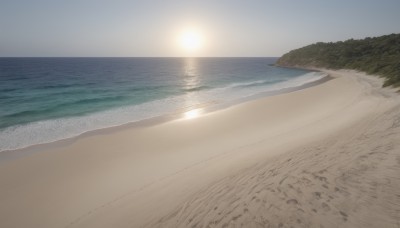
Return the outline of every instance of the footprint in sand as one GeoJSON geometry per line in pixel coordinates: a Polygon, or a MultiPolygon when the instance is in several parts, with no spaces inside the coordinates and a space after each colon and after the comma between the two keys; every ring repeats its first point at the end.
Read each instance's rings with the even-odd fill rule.
{"type": "Polygon", "coordinates": [[[298,203],[299,202],[295,199],[289,199],[288,201],[287,199],[287,204],[297,205],[298,203]]]}
{"type": "Polygon", "coordinates": [[[331,210],[330,206],[328,204],[324,203],[322,203],[322,207],[325,212],[327,212],[331,210]]]}
{"type": "Polygon", "coordinates": [[[314,194],[315,198],[320,199],[321,199],[321,192],[314,192],[314,194]]]}
{"type": "Polygon", "coordinates": [[[344,212],[343,211],[339,211],[340,215],[341,214],[344,221],[348,221],[347,220],[348,215],[344,212]]]}
{"type": "Polygon", "coordinates": [[[316,213],[319,212],[317,210],[313,208],[312,211],[316,213]]]}

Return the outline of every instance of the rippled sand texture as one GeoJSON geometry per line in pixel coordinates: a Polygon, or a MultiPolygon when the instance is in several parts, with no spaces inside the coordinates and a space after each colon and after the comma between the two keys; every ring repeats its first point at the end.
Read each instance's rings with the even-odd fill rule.
{"type": "MultiPolygon", "coordinates": [[[[400,223],[400,106],[396,105],[382,112],[378,111],[372,115],[356,123],[346,130],[339,132],[330,138],[314,144],[293,150],[226,178],[199,191],[173,211],[148,227],[399,227],[400,223]]],[[[379,110],[385,104],[377,104],[375,108],[379,110]]],[[[378,93],[373,95],[386,96],[378,93]]]]}

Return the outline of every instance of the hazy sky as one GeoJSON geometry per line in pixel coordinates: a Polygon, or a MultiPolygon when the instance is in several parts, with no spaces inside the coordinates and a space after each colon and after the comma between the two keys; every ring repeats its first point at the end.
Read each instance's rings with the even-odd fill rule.
{"type": "Polygon", "coordinates": [[[184,30],[190,28],[197,30],[202,36],[202,47],[190,54],[197,56],[279,56],[292,49],[320,41],[334,41],[396,33],[400,33],[400,0],[254,0],[161,0],[157,1],[113,0],[0,0],[0,56],[184,56],[189,54],[179,45],[178,36],[184,30]]]}

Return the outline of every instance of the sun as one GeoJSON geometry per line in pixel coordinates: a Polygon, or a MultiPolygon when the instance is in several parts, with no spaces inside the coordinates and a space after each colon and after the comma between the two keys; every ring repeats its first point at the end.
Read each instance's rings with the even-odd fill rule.
{"type": "Polygon", "coordinates": [[[189,29],[185,30],[180,34],[179,39],[178,41],[180,46],[186,51],[191,52],[193,52],[202,48],[203,44],[203,36],[201,32],[195,29],[189,29]]]}

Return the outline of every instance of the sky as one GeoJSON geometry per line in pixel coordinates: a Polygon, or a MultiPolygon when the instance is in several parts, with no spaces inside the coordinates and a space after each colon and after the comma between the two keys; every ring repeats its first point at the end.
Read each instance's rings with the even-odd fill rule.
{"type": "Polygon", "coordinates": [[[136,0],[0,0],[0,57],[155,57],[174,57],[185,56],[216,57],[248,57],[279,56],[293,49],[317,42],[326,42],[371,37],[400,32],[400,0],[219,0],[136,0]],[[189,48],[182,44],[186,31],[195,31],[196,48],[189,48]]]}

